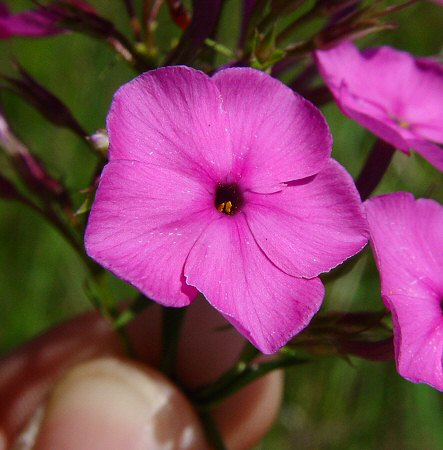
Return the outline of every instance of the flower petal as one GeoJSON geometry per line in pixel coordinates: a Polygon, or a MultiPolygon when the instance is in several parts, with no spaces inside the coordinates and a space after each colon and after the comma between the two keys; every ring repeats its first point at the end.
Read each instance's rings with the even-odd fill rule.
{"type": "Polygon", "coordinates": [[[414,77],[410,80],[403,104],[404,112],[404,117],[412,124],[412,128],[417,135],[435,142],[443,143],[443,65],[429,58],[415,58],[415,66],[414,77]]]}
{"type": "Polygon", "coordinates": [[[443,142],[443,66],[430,58],[416,58],[411,54],[388,47],[373,48],[360,52],[351,42],[346,42],[328,51],[317,51],[315,55],[319,69],[326,83],[332,92],[342,112],[387,142],[407,153],[410,147],[414,148],[438,168],[442,169],[442,157],[436,152],[438,148],[427,141],[443,142]],[[383,66],[383,74],[379,71],[383,66]]]}
{"type": "Polygon", "coordinates": [[[226,114],[222,111],[220,95],[217,88],[210,78],[202,72],[182,66],[161,68],[143,74],[121,87],[114,96],[107,122],[110,141],[109,160],[125,159],[146,162],[178,171],[196,179],[209,178],[217,182],[230,170],[232,157],[231,147],[226,126],[226,114]]]}
{"type": "Polygon", "coordinates": [[[443,171],[443,148],[431,142],[420,140],[409,140],[408,142],[409,146],[424,158],[435,167],[442,171],[443,171]]]}
{"type": "Polygon", "coordinates": [[[362,204],[352,179],[348,173],[336,161],[331,160],[321,173],[315,176],[300,182],[292,183],[281,192],[269,195],[248,193],[245,199],[246,206],[245,212],[249,226],[260,247],[276,266],[290,275],[311,278],[336,266],[365,247],[368,238],[367,225],[364,217],[362,204]]]}
{"type": "Polygon", "coordinates": [[[108,164],[103,172],[93,207],[89,219],[85,237],[85,243],[88,255],[119,277],[132,284],[152,299],[167,306],[183,306],[189,304],[198,293],[195,289],[185,284],[183,276],[183,268],[186,257],[197,238],[214,217],[219,214],[214,207],[211,197],[203,185],[172,170],[133,161],[115,161],[108,164]]]}
{"type": "Polygon", "coordinates": [[[345,42],[327,51],[317,51],[315,55],[321,73],[332,92],[339,100],[339,89],[344,82],[352,94],[383,108],[390,116],[405,120],[415,120],[435,115],[434,104],[438,111],[442,111],[442,106],[435,103],[441,100],[443,83],[442,74],[443,69],[438,70],[438,64],[423,58],[416,58],[409,53],[385,46],[374,48],[370,48],[360,52],[356,46],[350,42],[345,42]],[[427,106],[427,101],[431,102],[431,107],[427,106]]]}
{"type": "Polygon", "coordinates": [[[268,260],[256,243],[250,231],[242,212],[232,216],[227,216],[213,222],[202,234],[191,251],[185,266],[185,274],[188,283],[202,292],[210,303],[217,309],[248,339],[264,353],[273,353],[286,344],[290,338],[307,326],[313,315],[319,310],[324,294],[324,289],[319,279],[306,280],[292,277],[281,271],[268,260]]]}
{"type": "Polygon", "coordinates": [[[227,111],[235,161],[233,167],[234,174],[242,177],[242,183],[257,192],[271,192],[281,189],[281,183],[310,176],[320,171],[331,154],[332,139],[326,121],[318,109],[279,81],[262,72],[248,68],[230,68],[218,72],[213,78],[221,93],[223,100],[223,108],[227,111]]]}
{"type": "Polygon", "coordinates": [[[409,145],[405,139],[411,137],[411,133],[407,130],[402,128],[392,120],[387,118],[387,114],[382,108],[375,104],[367,101],[351,93],[345,82],[340,87],[339,92],[339,96],[336,100],[338,105],[343,113],[394,147],[401,150],[409,155],[409,145]]]}
{"type": "Polygon", "coordinates": [[[423,199],[415,201],[412,194],[401,192],[377,197],[366,201],[365,206],[371,237],[371,244],[374,250],[381,277],[383,295],[401,294],[406,295],[415,295],[416,289],[420,289],[417,280],[442,293],[443,298],[443,279],[441,275],[443,271],[443,207],[431,200],[423,199]]]}
{"type": "Polygon", "coordinates": [[[395,345],[398,371],[404,377],[414,382],[424,382],[443,391],[443,372],[442,368],[443,346],[443,315],[441,305],[443,298],[443,222],[443,207],[432,200],[421,199],[416,201],[411,194],[402,192],[380,196],[369,200],[365,204],[371,235],[371,241],[381,278],[383,300],[393,314],[395,345]]]}
{"type": "Polygon", "coordinates": [[[443,392],[443,370],[442,366],[443,348],[443,320],[441,306],[441,299],[435,298],[435,293],[429,292],[421,292],[420,296],[394,294],[386,298],[389,302],[393,316],[397,366],[399,374],[414,383],[426,383],[443,392]]]}
{"type": "Polygon", "coordinates": [[[423,136],[427,134],[436,137],[440,131],[430,125],[415,125],[410,129],[402,128],[394,123],[383,120],[382,115],[377,108],[361,99],[357,98],[350,93],[344,84],[340,90],[340,102],[339,106],[343,113],[363,126],[376,135],[396,148],[402,150],[406,155],[410,153],[409,149],[413,149],[435,167],[443,171],[443,148],[440,146],[424,139],[423,136]]]}

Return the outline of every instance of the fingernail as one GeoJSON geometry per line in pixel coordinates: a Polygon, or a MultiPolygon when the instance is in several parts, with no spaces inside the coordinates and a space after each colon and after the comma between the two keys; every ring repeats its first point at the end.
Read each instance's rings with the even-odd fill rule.
{"type": "Polygon", "coordinates": [[[82,364],[72,369],[56,387],[49,398],[41,426],[33,450],[61,449],[66,450],[120,450],[205,449],[206,445],[199,422],[191,406],[182,393],[160,374],[152,369],[114,358],[103,358],[82,364]]]}

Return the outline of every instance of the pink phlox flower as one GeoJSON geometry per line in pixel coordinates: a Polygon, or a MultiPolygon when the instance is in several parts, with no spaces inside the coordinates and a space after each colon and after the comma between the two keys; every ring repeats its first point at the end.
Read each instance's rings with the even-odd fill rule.
{"type": "Polygon", "coordinates": [[[362,205],[352,179],[342,166],[330,158],[332,139],[324,118],[313,105],[267,74],[248,68],[233,68],[220,71],[211,78],[197,70],[180,66],[162,68],[143,74],[120,88],[114,97],[107,121],[110,144],[109,161],[103,172],[89,219],[85,239],[87,253],[99,263],[162,305],[180,307],[190,304],[199,292],[247,338],[264,353],[274,352],[305,327],[321,305],[325,290],[317,275],[329,270],[360,250],[368,239],[362,205]]]}
{"type": "Polygon", "coordinates": [[[397,367],[400,375],[413,382],[428,384],[443,391],[443,314],[442,310],[443,292],[443,207],[434,201],[426,199],[415,200],[411,194],[401,192],[377,197],[365,202],[371,237],[371,241],[381,278],[382,297],[386,305],[392,312],[397,367]]]}
{"type": "Polygon", "coordinates": [[[406,52],[387,47],[371,48],[360,52],[351,42],[346,42],[328,51],[316,51],[315,56],[320,72],[343,113],[360,124],[385,141],[408,154],[411,148],[420,154],[438,169],[443,170],[443,150],[438,144],[443,144],[443,66],[430,58],[416,58],[406,52]]]}

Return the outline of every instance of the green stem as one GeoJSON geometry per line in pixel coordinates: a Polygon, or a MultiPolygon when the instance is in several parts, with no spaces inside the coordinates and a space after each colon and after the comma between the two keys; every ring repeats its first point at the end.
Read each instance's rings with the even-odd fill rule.
{"type": "Polygon", "coordinates": [[[154,34],[157,27],[157,19],[161,8],[165,0],[145,0],[143,10],[143,18],[142,25],[145,32],[145,44],[150,54],[156,54],[157,50],[155,44],[155,38],[154,34]]]}
{"type": "Polygon", "coordinates": [[[126,354],[130,357],[136,359],[136,353],[125,327],[116,325],[120,317],[120,312],[98,276],[86,280],[85,287],[85,291],[88,298],[96,310],[107,320],[111,323],[115,331],[126,354]]]}
{"type": "Polygon", "coordinates": [[[259,355],[259,351],[255,347],[248,343],[246,345],[236,364],[218,378],[215,382],[204,388],[199,390],[195,395],[196,399],[208,398],[220,391],[234,382],[246,369],[249,363],[259,355]]]}
{"type": "Polygon", "coordinates": [[[361,196],[362,200],[366,200],[376,188],[382,179],[388,168],[395,152],[395,148],[390,144],[380,139],[377,139],[356,181],[356,186],[361,196]]]}
{"type": "Polygon", "coordinates": [[[237,392],[244,387],[271,372],[283,368],[304,363],[308,360],[292,356],[287,356],[285,355],[272,360],[259,363],[255,363],[246,367],[231,383],[224,386],[217,391],[209,393],[211,395],[196,399],[194,403],[197,409],[204,411],[210,410],[221,403],[223,400],[237,392]]]}
{"type": "Polygon", "coordinates": [[[135,350],[126,328],[122,327],[116,328],[114,326],[114,329],[117,334],[121,344],[125,353],[128,357],[133,359],[137,359],[137,354],[135,350]]]}
{"type": "Polygon", "coordinates": [[[141,25],[137,17],[135,12],[135,8],[133,0],[123,0],[130,22],[131,28],[133,32],[135,40],[138,42],[142,42],[141,31],[141,25]]]}
{"type": "Polygon", "coordinates": [[[174,378],[174,369],[179,341],[180,332],[183,322],[184,316],[186,312],[186,308],[163,308],[163,326],[162,333],[163,345],[160,368],[164,374],[171,378],[174,378]]]}
{"type": "Polygon", "coordinates": [[[208,412],[201,412],[199,415],[202,424],[207,438],[209,442],[215,450],[228,450],[224,443],[219,431],[210,413],[208,412]]]}
{"type": "Polygon", "coordinates": [[[206,46],[210,47],[211,48],[218,53],[230,59],[234,58],[234,52],[228,48],[221,44],[209,38],[206,38],[204,42],[206,46]]]}
{"type": "Polygon", "coordinates": [[[71,231],[66,225],[52,209],[45,211],[49,214],[44,216],[48,218],[48,219],[58,230],[66,240],[76,252],[88,270],[92,277],[96,277],[104,272],[103,268],[95,263],[86,253],[81,238],[71,231]]]}
{"type": "Polygon", "coordinates": [[[153,305],[153,301],[142,294],[139,294],[133,301],[130,306],[120,313],[113,323],[115,329],[117,329],[125,326],[136,317],[140,313],[149,307],[153,305]]]}

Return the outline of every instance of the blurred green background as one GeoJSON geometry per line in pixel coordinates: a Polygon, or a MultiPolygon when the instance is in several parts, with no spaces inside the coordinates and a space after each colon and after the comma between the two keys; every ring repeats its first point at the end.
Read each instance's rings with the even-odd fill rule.
{"type": "MultiPolygon", "coordinates": [[[[288,370],[285,401],[279,419],[258,449],[332,449],[438,450],[443,448],[443,395],[425,385],[414,385],[397,376],[393,363],[376,363],[352,359],[352,366],[343,360],[326,357],[314,363],[288,370]]],[[[0,352],[4,354],[16,346],[63,320],[91,307],[83,289],[86,273],[78,257],[59,235],[37,215],[19,204],[2,201],[0,207],[0,352]]],[[[13,39],[0,42],[0,69],[2,73],[13,73],[10,61],[13,54],[36,79],[49,88],[69,105],[81,124],[90,132],[104,126],[106,114],[113,94],[118,87],[136,75],[104,44],[77,33],[41,39],[13,39]]],[[[95,165],[95,158],[81,140],[67,131],[50,125],[26,103],[8,93],[1,93],[1,100],[9,120],[17,134],[45,163],[51,173],[60,177],[74,194],[75,203],[79,205],[83,197],[80,191],[87,186],[95,165]]],[[[443,43],[443,6],[423,1],[391,17],[399,28],[365,38],[363,45],[389,44],[422,56],[440,54],[443,43]]],[[[328,286],[323,309],[376,310],[382,309],[378,277],[370,252],[366,252],[350,273],[328,286]]],[[[405,190],[443,202],[443,176],[416,154],[409,158],[398,151],[377,193],[405,190]]],[[[323,108],[335,139],[333,154],[355,177],[359,171],[374,141],[373,137],[359,126],[341,115],[335,105],[331,104],[323,108]]],[[[129,35],[123,1],[90,0],[101,14],[117,23],[119,29],[129,35]]],[[[229,45],[235,40],[240,1],[230,0],[227,4],[219,40],[229,45]]],[[[167,49],[180,32],[163,11],[159,19],[160,45],[167,49]]],[[[118,280],[110,280],[117,299],[134,292],[118,280]]],[[[30,8],[31,1],[15,0],[8,3],[14,11],[30,8]]]]}

